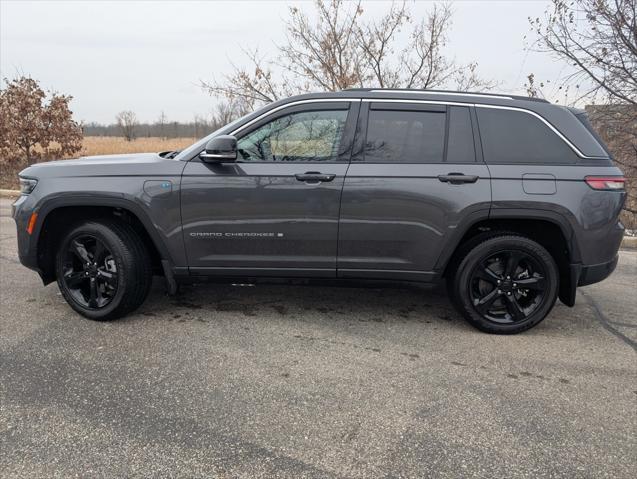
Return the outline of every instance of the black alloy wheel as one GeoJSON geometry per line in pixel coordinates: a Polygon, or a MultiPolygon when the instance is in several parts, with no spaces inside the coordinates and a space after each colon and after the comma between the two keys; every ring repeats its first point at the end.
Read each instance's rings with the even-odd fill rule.
{"type": "Polygon", "coordinates": [[[111,252],[105,244],[95,236],[87,234],[81,234],[71,239],[65,252],[63,279],[67,289],[76,302],[87,309],[99,309],[109,305],[117,293],[118,283],[118,273],[116,264],[111,252]]]}
{"type": "Polygon", "coordinates": [[[455,307],[471,325],[485,332],[497,334],[516,334],[534,327],[544,319],[552,309],[557,299],[560,279],[557,263],[544,246],[529,238],[513,233],[487,232],[476,237],[461,247],[457,261],[451,265],[447,278],[450,299],[455,307]]]}
{"type": "Polygon", "coordinates": [[[149,292],[152,282],[152,266],[148,249],[135,229],[124,221],[108,218],[101,218],[96,220],[88,220],[70,227],[58,243],[55,264],[57,281],[61,292],[68,304],[78,313],[92,320],[105,321],[119,318],[133,311],[143,303],[149,292]]]}
{"type": "Polygon", "coordinates": [[[493,322],[503,324],[511,324],[524,322],[543,305],[547,298],[546,285],[546,271],[541,261],[529,253],[518,250],[504,250],[491,255],[479,262],[472,271],[469,288],[470,298],[475,309],[486,319],[493,322]]]}

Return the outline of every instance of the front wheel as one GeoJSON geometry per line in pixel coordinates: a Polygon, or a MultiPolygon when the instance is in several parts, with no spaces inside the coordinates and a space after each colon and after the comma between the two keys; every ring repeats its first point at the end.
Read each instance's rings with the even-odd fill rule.
{"type": "Polygon", "coordinates": [[[515,235],[503,235],[489,238],[473,247],[459,263],[451,283],[451,295],[455,305],[468,322],[482,331],[499,334],[513,334],[527,330],[541,322],[552,309],[557,298],[559,287],[559,278],[557,265],[548,251],[536,242],[528,238],[515,235]]]}
{"type": "Polygon", "coordinates": [[[149,255],[143,243],[132,227],[120,221],[105,219],[97,221],[88,221],[71,228],[61,241],[56,258],[56,272],[58,285],[64,298],[73,309],[85,317],[95,320],[112,320],[131,312],[142,304],[149,292],[152,280],[152,270],[149,255]]]}

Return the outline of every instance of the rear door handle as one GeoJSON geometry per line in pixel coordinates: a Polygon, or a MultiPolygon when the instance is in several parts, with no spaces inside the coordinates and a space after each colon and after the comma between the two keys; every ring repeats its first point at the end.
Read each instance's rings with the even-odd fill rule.
{"type": "Polygon", "coordinates": [[[475,175],[466,175],[462,173],[453,172],[446,175],[439,175],[438,177],[439,181],[443,182],[447,182],[451,184],[474,183],[478,180],[479,176],[475,175]]]}
{"type": "Polygon", "coordinates": [[[300,174],[295,174],[296,179],[299,181],[310,182],[310,183],[321,182],[328,182],[333,181],[337,174],[323,174],[319,172],[315,172],[311,171],[312,172],[308,172],[300,174]]]}

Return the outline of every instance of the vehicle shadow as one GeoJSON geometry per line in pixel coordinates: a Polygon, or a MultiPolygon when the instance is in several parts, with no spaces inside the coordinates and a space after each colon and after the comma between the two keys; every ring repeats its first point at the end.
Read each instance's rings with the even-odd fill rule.
{"type": "Polygon", "coordinates": [[[403,321],[415,321],[431,323],[442,322],[465,323],[449,302],[444,286],[384,285],[380,287],[364,287],[350,284],[344,286],[260,284],[252,286],[235,286],[224,284],[202,284],[181,286],[178,294],[169,297],[165,292],[162,281],[158,279],[154,283],[152,293],[137,313],[146,316],[159,316],[183,321],[194,319],[204,322],[212,321],[217,317],[230,315],[249,318],[268,317],[289,318],[302,318],[306,316],[323,320],[380,323],[403,321]]]}
{"type": "MultiPolygon", "coordinates": [[[[118,321],[137,321],[140,316],[181,323],[196,322],[212,324],[221,324],[228,321],[244,320],[248,322],[256,320],[277,321],[331,325],[337,329],[363,323],[376,324],[383,327],[393,324],[430,324],[435,328],[442,327],[482,335],[482,333],[468,324],[451,304],[444,285],[383,284],[382,286],[348,284],[339,286],[327,285],[262,284],[248,286],[208,283],[181,286],[178,295],[167,296],[162,278],[155,278],[150,296],[139,310],[118,321]]],[[[568,308],[558,301],[554,310],[544,322],[522,334],[526,337],[540,335],[561,336],[575,334],[579,330],[595,327],[595,320],[590,318],[586,304],[579,300],[575,308],[568,308]]]]}

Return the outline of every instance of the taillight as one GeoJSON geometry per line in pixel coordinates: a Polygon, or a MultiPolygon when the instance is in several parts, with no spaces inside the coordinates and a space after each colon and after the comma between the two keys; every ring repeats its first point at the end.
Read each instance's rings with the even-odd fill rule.
{"type": "Polygon", "coordinates": [[[624,190],[625,182],[625,178],[621,176],[609,177],[587,176],[585,179],[586,183],[592,188],[596,190],[624,190]]]}

